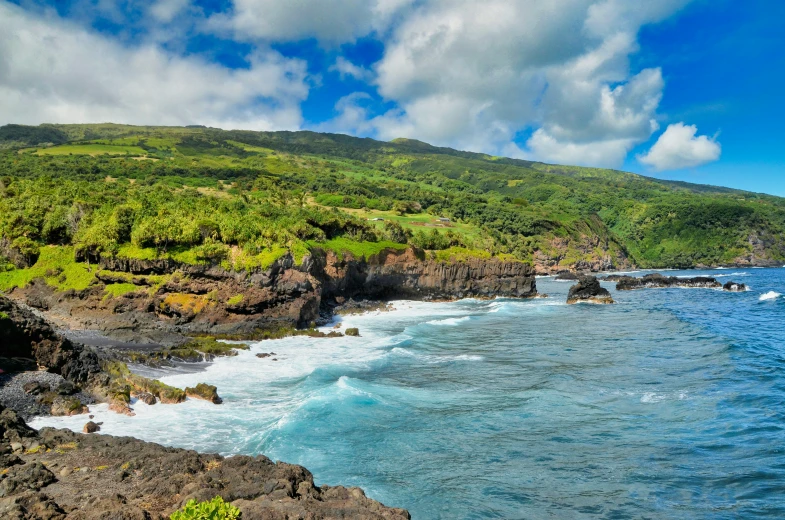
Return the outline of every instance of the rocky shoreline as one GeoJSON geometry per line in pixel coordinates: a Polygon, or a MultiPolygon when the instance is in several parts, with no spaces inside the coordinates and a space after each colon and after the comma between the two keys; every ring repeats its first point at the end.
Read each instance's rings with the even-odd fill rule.
{"type": "Polygon", "coordinates": [[[71,520],[116,519],[163,520],[189,500],[204,501],[219,496],[239,509],[244,520],[269,520],[347,518],[371,520],[401,520],[411,518],[407,510],[388,507],[367,497],[360,488],[316,486],[311,473],[301,466],[272,461],[264,456],[236,456],[228,458],[181,449],[169,448],[127,437],[115,437],[98,434],[80,434],[65,430],[43,428],[39,433],[30,428],[11,410],[0,406],[0,517],[10,519],[71,520]]]}
{"type": "Polygon", "coordinates": [[[387,507],[366,497],[360,488],[316,486],[310,473],[300,466],[271,461],[263,456],[226,458],[166,447],[126,437],[115,437],[92,433],[100,430],[100,425],[92,422],[85,405],[97,401],[110,402],[110,409],[131,415],[130,394],[149,403],[179,402],[187,396],[221,403],[214,386],[203,384],[181,390],[129,373],[123,364],[105,356],[105,352],[73,342],[56,333],[43,319],[11,300],[0,296],[0,366],[6,367],[0,376],[0,517],[19,519],[163,519],[191,499],[202,501],[218,496],[242,510],[244,520],[311,518],[409,519],[408,511],[387,507]],[[85,434],[47,428],[37,432],[26,425],[23,419],[48,411],[54,414],[85,414],[85,434]],[[40,370],[8,373],[5,369],[32,366],[40,370]]]}

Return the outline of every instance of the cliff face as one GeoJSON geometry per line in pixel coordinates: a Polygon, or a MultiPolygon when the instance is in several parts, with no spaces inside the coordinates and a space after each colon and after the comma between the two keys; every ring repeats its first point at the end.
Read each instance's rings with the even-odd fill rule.
{"type": "Polygon", "coordinates": [[[44,367],[48,370],[76,383],[86,383],[99,374],[101,370],[97,357],[94,352],[57,334],[47,322],[29,310],[0,295],[0,366],[7,370],[25,368],[35,370],[36,366],[44,367]]]}
{"type": "Polygon", "coordinates": [[[322,298],[349,297],[363,297],[377,299],[415,299],[420,300],[502,296],[513,297],[529,297],[537,295],[533,269],[528,264],[501,261],[497,259],[470,259],[464,262],[447,263],[424,259],[422,255],[411,248],[404,251],[388,250],[367,260],[343,259],[331,252],[314,256],[307,267],[309,272],[322,283],[322,298]]]}
{"type": "Polygon", "coordinates": [[[533,268],[527,264],[489,259],[472,259],[462,262],[442,262],[426,259],[422,252],[409,249],[385,251],[368,259],[341,257],[332,252],[316,251],[298,266],[289,254],[277,260],[269,269],[250,272],[229,271],[219,266],[180,265],[168,260],[145,261],[107,258],[102,260],[95,283],[86,290],[78,293],[57,293],[45,284],[36,282],[12,295],[46,312],[61,327],[77,329],[98,329],[122,341],[164,343],[177,341],[168,334],[250,334],[259,329],[296,326],[303,327],[319,321],[332,305],[349,298],[384,300],[396,299],[439,300],[469,297],[531,297],[537,295],[533,268]],[[129,279],[139,289],[118,297],[106,296],[105,286],[115,283],[129,283],[129,279]],[[172,275],[163,283],[153,283],[151,275],[172,275]]]}

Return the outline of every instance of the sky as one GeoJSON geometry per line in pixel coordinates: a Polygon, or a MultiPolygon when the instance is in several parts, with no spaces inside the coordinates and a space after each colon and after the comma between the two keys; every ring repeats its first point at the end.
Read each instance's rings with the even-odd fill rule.
{"type": "Polygon", "coordinates": [[[404,137],[459,149],[544,162],[615,168],[661,178],[733,187],[785,196],[785,30],[785,1],[773,0],[411,0],[0,0],[0,124],[113,122],[146,125],[200,124],[228,129],[326,131],[387,140],[404,137]]]}

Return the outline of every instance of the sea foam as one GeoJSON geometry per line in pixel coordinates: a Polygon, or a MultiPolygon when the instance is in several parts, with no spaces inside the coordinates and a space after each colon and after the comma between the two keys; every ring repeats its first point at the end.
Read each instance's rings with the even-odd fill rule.
{"type": "Polygon", "coordinates": [[[774,291],[769,291],[766,293],[762,294],[759,298],[760,301],[774,300],[781,296],[781,294],[774,291]]]}

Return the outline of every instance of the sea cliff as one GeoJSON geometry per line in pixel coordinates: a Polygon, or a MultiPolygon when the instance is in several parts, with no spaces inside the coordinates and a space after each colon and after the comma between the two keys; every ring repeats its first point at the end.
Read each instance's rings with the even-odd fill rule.
{"type": "Polygon", "coordinates": [[[168,260],[144,260],[104,257],[96,268],[94,281],[85,290],[59,292],[41,279],[13,290],[10,296],[39,310],[61,329],[95,330],[119,341],[146,344],[178,344],[187,335],[221,335],[238,338],[252,337],[260,331],[295,327],[302,328],[326,322],[336,307],[350,300],[389,300],[396,299],[441,300],[470,297],[489,298],[497,296],[523,298],[537,296],[533,267],[523,262],[475,258],[445,262],[429,258],[420,250],[409,248],[404,250],[388,249],[364,259],[317,249],[297,263],[291,254],[284,255],[265,270],[237,271],[214,265],[189,265],[168,260]],[[107,287],[123,283],[131,289],[117,296],[107,295],[107,287]]]}

